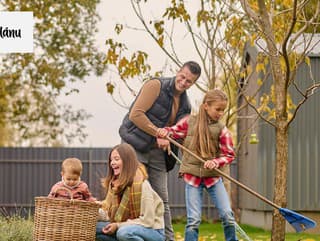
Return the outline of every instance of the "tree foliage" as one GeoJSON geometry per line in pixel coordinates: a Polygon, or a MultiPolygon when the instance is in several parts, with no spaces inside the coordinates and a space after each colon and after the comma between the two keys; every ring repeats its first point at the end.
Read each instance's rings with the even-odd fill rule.
{"type": "MultiPolygon", "coordinates": [[[[288,133],[289,127],[300,108],[320,85],[320,80],[313,79],[312,74],[309,78],[314,80],[312,84],[306,88],[302,88],[301,82],[295,78],[298,68],[305,63],[310,66],[308,59],[308,53],[314,46],[313,35],[317,30],[319,25],[320,1],[267,1],[261,0],[255,1],[247,0],[241,0],[241,5],[255,30],[255,34],[251,36],[251,42],[256,44],[261,50],[256,62],[251,71],[246,70],[248,75],[263,71],[266,77],[258,82],[260,86],[266,82],[268,76],[271,76],[272,83],[269,93],[260,93],[261,97],[257,102],[255,96],[249,95],[245,97],[247,101],[258,116],[274,127],[276,135],[276,151],[274,183],[274,202],[282,207],[287,207],[287,184],[288,150],[288,133]],[[298,103],[293,103],[290,96],[289,88],[292,88],[300,94],[300,100],[298,103]],[[311,34],[305,35],[306,31],[311,34]]],[[[272,241],[281,241],[285,240],[285,221],[279,211],[275,209],[273,214],[272,235],[272,241]]]]}
{"type": "Polygon", "coordinates": [[[58,102],[58,95],[71,94],[78,91],[69,87],[68,83],[73,83],[77,81],[84,81],[85,77],[91,74],[101,75],[104,70],[103,60],[105,56],[97,50],[94,43],[94,36],[97,31],[97,23],[99,17],[95,9],[100,0],[65,1],[59,0],[2,0],[0,4],[0,9],[7,11],[32,11],[35,23],[34,28],[34,52],[29,54],[7,54],[2,56],[0,68],[0,100],[1,104],[0,115],[0,131],[6,133],[8,138],[2,138],[0,145],[52,145],[65,142],[71,142],[75,137],[83,141],[85,137],[83,121],[91,116],[83,110],[74,110],[69,106],[64,106],[58,102]]]}

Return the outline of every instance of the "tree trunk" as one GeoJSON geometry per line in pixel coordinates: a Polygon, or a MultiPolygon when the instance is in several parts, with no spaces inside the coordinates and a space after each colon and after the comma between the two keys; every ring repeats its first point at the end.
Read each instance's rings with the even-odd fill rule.
{"type": "MultiPolygon", "coordinates": [[[[285,72],[281,70],[280,59],[278,52],[273,43],[267,41],[268,46],[271,54],[270,59],[274,84],[276,100],[275,102],[276,116],[276,155],[274,177],[274,203],[282,207],[286,207],[287,199],[286,197],[287,193],[287,173],[288,151],[288,127],[287,104],[287,88],[285,76],[285,72]]],[[[285,220],[278,210],[274,210],[273,215],[272,230],[271,241],[285,241],[285,220]]]]}
{"type": "MultiPolygon", "coordinates": [[[[286,207],[287,203],[287,196],[286,198],[287,190],[287,177],[288,143],[288,133],[286,124],[286,120],[281,120],[276,131],[276,153],[275,172],[274,195],[274,203],[275,203],[282,207],[286,207]]],[[[286,222],[282,215],[280,214],[278,210],[273,210],[272,234],[271,241],[285,241],[285,228],[286,222]]]]}

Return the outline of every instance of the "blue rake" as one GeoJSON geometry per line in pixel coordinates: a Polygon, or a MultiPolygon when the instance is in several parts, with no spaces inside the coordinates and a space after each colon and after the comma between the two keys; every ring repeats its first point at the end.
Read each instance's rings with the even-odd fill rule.
{"type": "Polygon", "coordinates": [[[279,211],[284,217],[291,225],[296,231],[297,232],[301,232],[307,229],[313,228],[316,227],[317,223],[313,220],[300,214],[288,209],[284,208],[279,208],[279,211]]]}
{"type": "MultiPolygon", "coordinates": [[[[279,210],[280,214],[290,223],[297,233],[305,230],[308,229],[316,227],[317,223],[313,220],[309,218],[295,212],[291,210],[284,208],[283,208],[272,202],[266,198],[235,179],[218,169],[214,169],[219,175],[224,177],[242,188],[275,208],[279,210]]],[[[191,155],[197,159],[202,162],[206,161],[182,145],[171,138],[171,137],[167,136],[166,138],[172,143],[183,150],[187,152],[191,155]]],[[[181,162],[176,155],[173,157],[177,159],[180,164],[181,162]]]]}

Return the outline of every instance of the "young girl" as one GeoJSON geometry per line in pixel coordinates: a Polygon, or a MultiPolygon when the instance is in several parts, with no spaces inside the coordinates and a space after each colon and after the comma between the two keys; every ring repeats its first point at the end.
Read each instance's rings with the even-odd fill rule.
{"type": "Polygon", "coordinates": [[[147,179],[147,173],[144,166],[137,159],[136,152],[130,144],[124,143],[116,146],[110,151],[108,164],[109,172],[102,185],[106,188],[107,195],[105,199],[102,203],[102,209],[106,212],[108,221],[99,221],[97,225],[96,234],[97,240],[106,241],[142,240],[147,241],[164,241],[164,206],[162,201],[156,192],[152,189],[150,184],[147,179]]]}
{"type": "MultiPolygon", "coordinates": [[[[215,89],[207,92],[196,116],[186,116],[174,126],[166,129],[174,139],[184,138],[184,146],[205,160],[207,161],[203,163],[184,151],[182,158],[182,163],[179,171],[185,182],[185,194],[187,213],[187,222],[185,230],[185,241],[194,241],[198,240],[198,233],[201,220],[202,199],[203,189],[206,189],[219,213],[219,217],[221,218],[226,241],[236,241],[235,221],[227,193],[222,180],[213,169],[220,168],[231,163],[234,158],[233,144],[230,132],[219,120],[223,116],[225,108],[227,107],[227,96],[221,90],[215,89]]],[[[159,133],[165,134],[162,128],[159,133]]]]}
{"type": "Polygon", "coordinates": [[[70,199],[70,192],[73,199],[88,201],[96,201],[96,198],[94,198],[89,190],[88,186],[85,182],[81,181],[82,168],[82,164],[80,160],[76,158],[67,158],[62,162],[61,169],[61,174],[62,180],[52,186],[51,190],[48,197],[70,199]],[[68,188],[69,192],[66,190],[68,188]]]}

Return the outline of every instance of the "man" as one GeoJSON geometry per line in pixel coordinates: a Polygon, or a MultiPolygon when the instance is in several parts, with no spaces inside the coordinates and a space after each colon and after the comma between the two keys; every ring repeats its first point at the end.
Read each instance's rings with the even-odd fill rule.
{"type": "Polygon", "coordinates": [[[161,138],[156,138],[161,136],[159,132],[160,128],[173,125],[180,119],[191,112],[191,108],[186,90],[192,86],[200,76],[201,72],[201,67],[196,62],[190,61],[185,63],[177,73],[175,77],[167,78],[155,78],[148,81],[143,85],[138,95],[130,108],[129,113],[125,116],[121,126],[120,125],[119,133],[123,141],[129,143],[135,148],[139,160],[146,165],[150,182],[153,188],[163,200],[165,211],[164,217],[166,241],[174,240],[174,234],[172,226],[170,209],[168,203],[168,189],[167,182],[168,172],[171,168],[166,161],[169,157],[166,151],[167,145],[161,138]]]}

